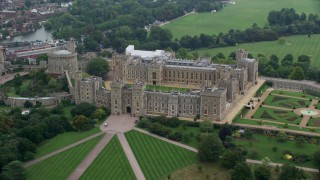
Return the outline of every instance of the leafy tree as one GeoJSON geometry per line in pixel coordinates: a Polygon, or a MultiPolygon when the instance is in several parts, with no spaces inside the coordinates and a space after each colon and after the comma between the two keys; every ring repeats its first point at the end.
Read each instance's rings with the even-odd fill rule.
{"type": "Polygon", "coordinates": [[[200,161],[211,162],[215,162],[219,160],[219,157],[222,153],[224,149],[224,148],[221,141],[218,137],[213,134],[202,134],[202,135],[200,139],[198,156],[200,161]]]}
{"type": "Polygon", "coordinates": [[[155,41],[170,41],[172,38],[173,37],[171,32],[170,30],[161,28],[157,26],[152,26],[150,30],[150,38],[155,41]]]}
{"type": "Polygon", "coordinates": [[[301,55],[299,56],[297,61],[300,62],[304,62],[308,64],[310,64],[311,60],[309,56],[305,55],[301,55]]]}
{"type": "Polygon", "coordinates": [[[28,99],[26,102],[25,100],[24,107],[27,108],[32,108],[33,106],[32,101],[31,103],[28,99]]]}
{"type": "Polygon", "coordinates": [[[233,167],[236,166],[237,163],[241,163],[245,162],[245,157],[243,156],[241,151],[237,150],[229,150],[225,152],[222,157],[220,161],[221,165],[229,169],[235,168],[233,167]]]}
{"type": "Polygon", "coordinates": [[[307,179],[307,176],[302,169],[296,168],[296,167],[292,165],[288,165],[286,164],[281,167],[281,171],[278,177],[278,180],[300,180],[307,179]]]}
{"type": "Polygon", "coordinates": [[[258,166],[254,169],[254,173],[255,179],[260,180],[269,180],[271,177],[271,170],[269,166],[264,165],[260,165],[258,166]]]}
{"type": "Polygon", "coordinates": [[[106,78],[109,71],[109,66],[107,62],[103,59],[99,57],[97,57],[89,62],[85,71],[91,75],[93,75],[101,77],[104,79],[106,78]]]}
{"type": "Polygon", "coordinates": [[[230,180],[252,180],[253,178],[252,172],[249,166],[244,162],[240,163],[237,163],[233,170],[231,170],[230,176],[230,180]]]}
{"type": "Polygon", "coordinates": [[[3,167],[1,174],[0,179],[24,180],[26,179],[26,175],[24,170],[20,162],[18,161],[11,161],[10,163],[3,167]]]}
{"type": "Polygon", "coordinates": [[[71,111],[72,116],[81,115],[85,115],[83,116],[89,117],[95,112],[96,108],[97,107],[89,103],[85,102],[84,102],[82,103],[81,103],[75,106],[71,111]]]}
{"type": "Polygon", "coordinates": [[[221,126],[220,129],[219,134],[219,138],[223,141],[225,141],[227,136],[233,135],[232,134],[232,126],[228,124],[225,124],[221,126]]]}
{"type": "Polygon", "coordinates": [[[293,70],[291,74],[289,75],[289,79],[299,80],[303,80],[305,77],[305,75],[303,69],[299,66],[295,66],[297,67],[293,68],[293,70]]]}
{"type": "Polygon", "coordinates": [[[282,65],[284,66],[291,65],[293,64],[293,55],[292,54],[288,54],[282,59],[281,64],[282,65]]]}
{"type": "Polygon", "coordinates": [[[209,120],[204,120],[204,121],[200,123],[200,128],[202,132],[211,132],[213,129],[213,123],[209,120]]]}
{"type": "Polygon", "coordinates": [[[277,137],[277,141],[282,142],[283,142],[287,141],[288,137],[286,133],[283,131],[281,131],[277,134],[276,139],[277,137]]]}
{"type": "Polygon", "coordinates": [[[94,119],[103,120],[107,115],[105,111],[101,108],[97,108],[99,109],[96,109],[92,115],[92,119],[94,119]]]}
{"type": "Polygon", "coordinates": [[[92,128],[92,125],[87,117],[83,115],[78,115],[74,117],[73,120],[73,125],[74,129],[76,129],[78,131],[84,131],[89,129],[92,128]]]}

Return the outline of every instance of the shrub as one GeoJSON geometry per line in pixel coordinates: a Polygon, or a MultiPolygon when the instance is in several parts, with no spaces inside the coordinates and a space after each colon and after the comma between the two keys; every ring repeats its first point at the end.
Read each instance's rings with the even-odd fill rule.
{"type": "Polygon", "coordinates": [[[171,133],[171,130],[159,123],[152,123],[152,124],[149,129],[151,133],[157,134],[157,135],[165,137],[171,133]]]}
{"type": "Polygon", "coordinates": [[[286,133],[284,131],[280,131],[277,135],[276,138],[278,142],[283,142],[287,141],[288,137],[286,133]]]}
{"type": "Polygon", "coordinates": [[[248,156],[249,158],[254,159],[258,159],[259,157],[259,152],[257,150],[253,149],[254,150],[249,151],[248,156]]]}
{"type": "Polygon", "coordinates": [[[180,132],[176,132],[172,134],[170,134],[168,135],[168,139],[175,141],[181,141],[182,139],[182,134],[180,132]]]}
{"type": "Polygon", "coordinates": [[[186,134],[186,133],[182,135],[182,141],[186,143],[188,143],[190,140],[190,134],[186,134]]]}
{"type": "Polygon", "coordinates": [[[275,152],[279,151],[278,150],[278,147],[274,147],[276,146],[272,147],[272,151],[275,152]]]}
{"type": "Polygon", "coordinates": [[[200,123],[200,126],[201,132],[212,132],[213,128],[213,123],[209,120],[204,120],[204,121],[200,123]]]}
{"type": "Polygon", "coordinates": [[[139,121],[139,122],[137,126],[140,128],[149,128],[150,127],[152,123],[150,122],[148,118],[144,117],[139,121]]]}

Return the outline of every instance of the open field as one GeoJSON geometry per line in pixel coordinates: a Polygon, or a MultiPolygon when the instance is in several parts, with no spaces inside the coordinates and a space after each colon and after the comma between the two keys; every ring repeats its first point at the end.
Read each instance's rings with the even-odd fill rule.
{"type": "Polygon", "coordinates": [[[182,148],[163,141],[147,135],[140,133],[136,131],[131,131],[125,134],[125,135],[140,166],[147,180],[148,179],[157,180],[164,179],[168,175],[180,168],[193,164],[197,162],[196,157],[196,153],[190,151],[182,148]]]}
{"type": "Polygon", "coordinates": [[[259,108],[253,116],[253,118],[257,119],[268,120],[277,122],[281,122],[291,124],[295,124],[300,123],[300,122],[302,119],[303,118],[293,112],[289,111],[282,110],[269,108],[261,107],[259,107],[259,108]]]}
{"type": "Polygon", "coordinates": [[[268,13],[273,10],[279,10],[283,8],[293,8],[299,13],[304,12],[308,14],[311,13],[320,13],[320,1],[316,0],[308,0],[304,1],[296,0],[270,0],[266,1],[262,0],[235,0],[236,4],[234,5],[229,5],[222,10],[216,13],[202,13],[192,14],[178,19],[171,22],[163,27],[171,30],[174,38],[179,38],[185,35],[200,35],[201,33],[208,34],[219,34],[220,32],[227,33],[231,29],[236,29],[243,30],[247,28],[252,26],[253,23],[257,23],[261,28],[268,23],[267,21],[268,13]]]}
{"type": "Polygon", "coordinates": [[[299,55],[307,55],[311,57],[311,66],[320,67],[320,60],[317,58],[320,57],[320,35],[312,35],[311,38],[308,38],[307,35],[298,35],[294,36],[283,37],[287,44],[281,44],[277,41],[262,42],[252,43],[248,43],[240,44],[236,46],[221,48],[206,49],[198,50],[197,51],[201,55],[209,54],[213,56],[220,52],[227,56],[232,52],[236,51],[238,49],[246,49],[255,57],[260,53],[269,58],[273,54],[277,55],[280,61],[287,54],[291,53],[294,57],[294,59],[297,59],[299,55]]]}
{"type": "Polygon", "coordinates": [[[66,132],[58,135],[52,138],[45,141],[37,148],[37,153],[36,151],[35,157],[40,157],[56,150],[62,148],[78,141],[96,133],[100,132],[100,131],[99,127],[95,127],[92,129],[87,131],[81,132],[66,132]]]}
{"type": "Polygon", "coordinates": [[[287,108],[291,109],[295,107],[296,108],[302,108],[309,107],[311,101],[303,99],[299,99],[292,97],[287,97],[272,95],[270,95],[265,99],[264,104],[267,105],[279,107],[287,108]]]}
{"type": "Polygon", "coordinates": [[[27,176],[27,179],[34,180],[48,180],[67,179],[68,177],[73,171],[82,161],[92,149],[100,140],[102,136],[93,139],[68,150],[51,157],[36,164],[28,168],[27,168],[26,172],[27,176]]]}
{"type": "Polygon", "coordinates": [[[133,172],[125,154],[117,137],[118,136],[114,136],[112,139],[103,150],[81,177],[80,179],[89,179],[87,180],[94,179],[119,179],[123,180],[128,179],[135,179],[135,176],[133,172]]]}
{"type": "MultiPolygon", "coordinates": [[[[301,146],[297,145],[295,141],[277,142],[276,138],[264,135],[258,134],[254,134],[252,140],[242,139],[236,139],[234,140],[235,144],[245,146],[248,151],[248,155],[250,155],[250,151],[256,151],[258,152],[258,156],[253,159],[257,159],[259,160],[265,157],[269,157],[270,158],[272,162],[282,163],[286,163],[305,167],[310,167],[317,168],[317,166],[312,160],[307,162],[301,163],[295,163],[295,162],[283,159],[283,151],[290,151],[291,153],[298,154],[306,154],[312,157],[313,153],[319,149],[319,145],[307,143],[301,145],[301,146]],[[276,153],[273,149],[273,147],[277,147],[276,153]]],[[[253,157],[248,157],[251,158],[253,157]]]]}

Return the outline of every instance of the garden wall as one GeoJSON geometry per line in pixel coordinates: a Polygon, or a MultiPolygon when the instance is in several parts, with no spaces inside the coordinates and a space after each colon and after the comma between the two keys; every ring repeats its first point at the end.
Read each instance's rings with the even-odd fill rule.
{"type": "Polygon", "coordinates": [[[278,89],[285,89],[297,91],[309,90],[311,91],[320,92],[320,84],[317,83],[313,81],[308,81],[304,80],[302,81],[285,79],[275,78],[265,77],[261,77],[261,79],[265,79],[266,81],[274,83],[273,84],[273,88],[278,89]]]}

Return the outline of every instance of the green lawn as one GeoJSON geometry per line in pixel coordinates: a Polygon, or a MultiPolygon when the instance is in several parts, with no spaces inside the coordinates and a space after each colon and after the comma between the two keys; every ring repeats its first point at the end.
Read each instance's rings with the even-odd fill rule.
{"type": "Polygon", "coordinates": [[[69,119],[71,120],[72,119],[71,110],[76,106],[74,105],[70,105],[68,106],[63,108],[64,115],[69,119]]]}
{"type": "Polygon", "coordinates": [[[80,179],[97,179],[95,180],[102,179],[119,179],[123,180],[128,179],[128,180],[133,179],[135,179],[135,176],[133,172],[125,154],[117,137],[118,136],[114,136],[112,139],[99,155],[89,167],[81,177],[80,179]]]}
{"type": "Polygon", "coordinates": [[[67,179],[72,173],[78,165],[79,165],[92,149],[100,140],[102,136],[93,139],[89,141],[68,150],[51,157],[36,164],[28,168],[27,168],[26,172],[27,176],[27,179],[34,180],[54,180],[67,179]]]}
{"type": "Polygon", "coordinates": [[[302,119],[303,118],[293,112],[289,111],[275,109],[263,107],[259,107],[259,108],[255,113],[253,116],[253,118],[257,119],[261,119],[280,122],[291,124],[295,124],[300,123],[300,122],[302,119]]]}
{"type": "Polygon", "coordinates": [[[92,129],[87,131],[81,132],[66,132],[58,135],[50,139],[45,141],[37,148],[37,153],[36,151],[35,157],[40,157],[56,150],[64,147],[71,144],[76,142],[87,137],[96,133],[100,132],[100,131],[99,127],[95,127],[92,129]]]}
{"type": "Polygon", "coordinates": [[[234,142],[238,145],[242,145],[246,147],[249,151],[249,152],[253,150],[257,151],[259,155],[257,159],[261,159],[265,157],[269,157],[270,158],[272,162],[283,163],[287,163],[306,167],[310,167],[317,168],[316,164],[312,161],[301,163],[296,163],[286,160],[282,159],[282,157],[283,151],[288,150],[292,152],[293,153],[306,154],[311,156],[312,159],[312,154],[317,150],[319,150],[319,145],[306,143],[301,146],[298,146],[294,141],[280,142],[276,141],[276,138],[264,135],[258,134],[254,134],[252,140],[240,139],[235,139],[234,142]],[[278,149],[275,153],[272,149],[273,147],[277,147],[278,149]]]}
{"type": "Polygon", "coordinates": [[[173,91],[184,92],[186,92],[190,90],[187,88],[182,88],[172,87],[164,86],[150,85],[146,85],[146,90],[151,91],[165,91],[169,92],[173,91]]]}
{"type": "Polygon", "coordinates": [[[310,126],[320,127],[320,117],[316,118],[313,118],[309,119],[308,124],[310,126]]]}
{"type": "Polygon", "coordinates": [[[168,175],[180,168],[193,164],[197,162],[196,153],[190,151],[158,139],[135,131],[130,131],[125,134],[126,137],[140,166],[146,178],[151,180],[162,180],[168,175]]]}
{"type": "Polygon", "coordinates": [[[216,13],[198,13],[183,17],[171,22],[163,27],[171,30],[173,34],[174,38],[179,38],[185,35],[200,35],[201,33],[208,34],[219,34],[220,32],[227,33],[231,29],[236,29],[243,30],[247,28],[252,26],[253,23],[257,23],[261,28],[268,23],[267,21],[268,13],[273,10],[280,10],[283,8],[293,8],[299,13],[304,12],[308,14],[311,13],[319,13],[320,1],[316,0],[307,0],[303,1],[299,0],[267,0],[269,1],[261,0],[235,0],[236,4],[234,5],[227,5],[223,10],[216,13]]]}
{"type": "Polygon", "coordinates": [[[310,100],[299,99],[292,97],[293,98],[287,97],[278,96],[272,95],[270,95],[265,99],[264,104],[267,105],[279,107],[287,108],[291,109],[295,107],[296,108],[302,108],[309,107],[309,106],[311,102],[310,100]]]}
{"type": "Polygon", "coordinates": [[[287,91],[285,90],[273,90],[272,93],[273,94],[287,95],[288,96],[298,97],[310,99],[316,99],[316,97],[312,95],[302,93],[302,92],[287,91]]]}
{"type": "Polygon", "coordinates": [[[212,56],[216,55],[219,51],[223,53],[227,56],[232,52],[236,51],[238,49],[246,49],[255,57],[260,53],[268,57],[274,54],[278,56],[280,60],[287,54],[291,53],[296,60],[300,54],[301,56],[302,54],[310,56],[312,61],[310,66],[320,67],[320,60],[316,57],[320,57],[320,35],[312,35],[311,38],[307,38],[307,35],[299,35],[295,36],[282,37],[289,44],[281,44],[277,41],[262,42],[252,43],[248,43],[240,44],[236,46],[221,48],[206,49],[198,50],[197,51],[200,55],[204,55],[208,53],[212,56]]]}

